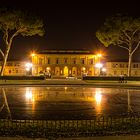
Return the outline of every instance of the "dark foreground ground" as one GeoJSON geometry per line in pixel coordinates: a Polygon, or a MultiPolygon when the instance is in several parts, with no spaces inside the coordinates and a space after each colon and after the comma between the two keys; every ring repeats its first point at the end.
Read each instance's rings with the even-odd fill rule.
{"type": "MultiPolygon", "coordinates": [[[[87,137],[73,138],[59,138],[56,140],[140,140],[140,135],[136,135],[138,136],[111,136],[97,137],[87,137]]],[[[49,139],[39,138],[30,138],[16,137],[0,137],[0,140],[49,140],[49,139]]],[[[52,139],[50,139],[50,140],[54,140],[52,139]]]]}

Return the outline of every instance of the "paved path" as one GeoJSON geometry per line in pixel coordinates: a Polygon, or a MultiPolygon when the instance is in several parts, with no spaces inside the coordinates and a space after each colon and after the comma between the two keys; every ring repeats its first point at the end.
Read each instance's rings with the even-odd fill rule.
{"type": "Polygon", "coordinates": [[[86,86],[99,87],[115,87],[113,86],[120,88],[120,87],[125,88],[132,88],[130,87],[136,88],[140,88],[140,81],[129,81],[126,83],[120,83],[117,81],[94,81],[90,80],[86,81],[78,79],[74,80],[75,79],[49,79],[45,80],[11,80],[3,81],[5,80],[0,80],[0,84],[1,86],[10,85],[30,85],[34,86],[35,84],[35,86],[39,85],[37,86],[50,85],[75,85],[84,86],[82,85],[86,86]]]}

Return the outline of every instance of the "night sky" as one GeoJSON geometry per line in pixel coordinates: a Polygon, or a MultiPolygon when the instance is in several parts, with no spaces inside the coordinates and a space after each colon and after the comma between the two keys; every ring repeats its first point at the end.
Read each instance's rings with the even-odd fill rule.
{"type": "MultiPolygon", "coordinates": [[[[5,3],[1,6],[24,10],[31,12],[35,15],[41,16],[44,21],[46,32],[46,34],[42,37],[35,36],[31,37],[25,37],[19,36],[14,40],[10,54],[10,58],[18,58],[22,59],[28,56],[32,50],[38,51],[48,49],[80,49],[93,50],[93,52],[100,51],[104,52],[104,55],[110,59],[108,60],[115,59],[120,59],[120,60],[128,58],[127,51],[117,47],[111,47],[105,48],[97,39],[95,35],[96,30],[101,26],[106,18],[112,15],[119,13],[126,14],[131,16],[140,17],[139,3],[134,0],[130,2],[126,1],[118,1],[112,0],[112,2],[107,0],[103,2],[100,0],[98,2],[93,0],[92,2],[87,0],[83,2],[78,1],[72,2],[64,1],[66,2],[58,1],[60,2],[50,1],[37,1],[29,0],[26,2],[25,0],[24,2],[20,1],[19,2],[13,1],[10,3],[5,3]]],[[[134,59],[140,61],[138,54],[140,53],[140,49],[135,55],[134,59]]]]}

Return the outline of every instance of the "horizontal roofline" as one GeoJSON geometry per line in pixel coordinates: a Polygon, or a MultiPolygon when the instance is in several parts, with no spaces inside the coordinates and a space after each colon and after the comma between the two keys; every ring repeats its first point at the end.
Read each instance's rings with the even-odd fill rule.
{"type": "Polygon", "coordinates": [[[88,50],[43,50],[45,51],[41,51],[38,53],[36,54],[94,54],[94,53],[88,50]]]}

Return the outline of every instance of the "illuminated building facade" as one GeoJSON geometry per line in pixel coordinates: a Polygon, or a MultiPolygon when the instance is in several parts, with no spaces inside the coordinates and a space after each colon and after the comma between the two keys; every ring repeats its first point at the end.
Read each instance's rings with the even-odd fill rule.
{"type": "MultiPolygon", "coordinates": [[[[26,75],[27,71],[26,72],[25,66],[26,62],[17,60],[8,60],[6,64],[5,70],[4,71],[4,75],[8,75],[11,76],[9,75],[13,76],[11,75],[16,76],[21,75],[19,76],[23,75],[26,75]]],[[[0,61],[0,69],[2,65],[2,61],[0,61]]]]}
{"type": "MultiPolygon", "coordinates": [[[[128,66],[128,62],[106,62],[105,66],[106,68],[106,75],[109,76],[114,76],[127,75],[128,66]]],[[[133,62],[131,66],[131,75],[134,76],[140,76],[140,63],[138,62],[133,62]]]]}
{"type": "Polygon", "coordinates": [[[69,50],[65,51],[66,50],[46,50],[46,51],[38,53],[32,56],[32,65],[33,63],[32,74],[35,75],[39,75],[43,73],[50,74],[51,76],[58,77],[65,77],[70,76],[79,77],[83,75],[88,75],[93,76],[98,74],[98,70],[96,70],[95,65],[99,60],[99,57],[91,52],[90,51],[86,51],[72,50],[74,51],[69,50]]]}

